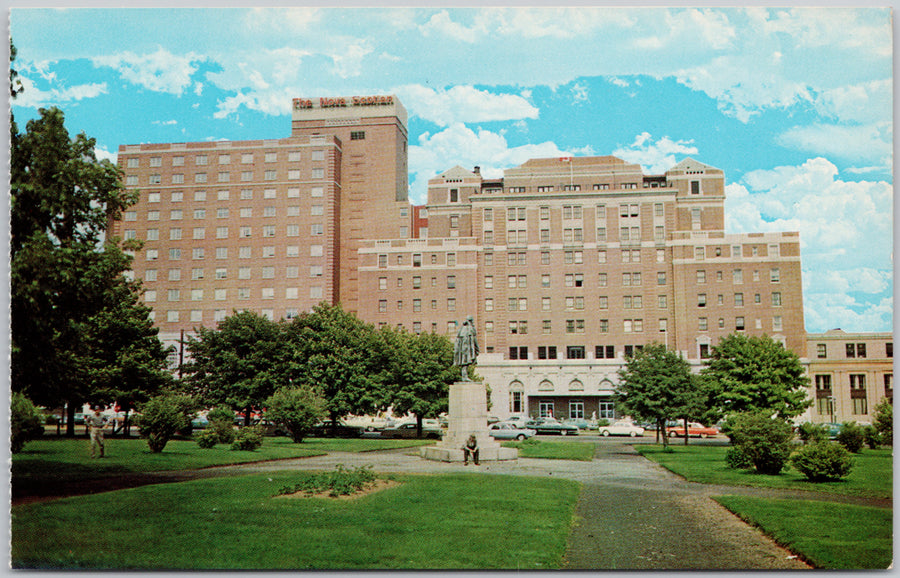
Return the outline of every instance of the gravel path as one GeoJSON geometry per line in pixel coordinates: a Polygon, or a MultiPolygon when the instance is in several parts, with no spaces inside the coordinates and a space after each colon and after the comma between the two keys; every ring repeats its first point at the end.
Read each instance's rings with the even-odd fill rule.
{"type": "MultiPolygon", "coordinates": [[[[520,458],[509,462],[484,462],[479,466],[429,461],[418,457],[417,450],[410,449],[357,453],[335,452],[322,456],[209,468],[200,470],[124,476],[120,479],[66,488],[68,495],[91,493],[141,485],[253,472],[289,470],[333,470],[339,463],[348,466],[371,466],[376,473],[435,473],[480,472],[488,474],[560,477],[582,482],[583,488],[576,506],[576,522],[569,539],[564,568],[573,570],[654,569],[804,569],[809,567],[754,528],[744,523],[710,498],[715,495],[734,494],[828,500],[891,507],[892,501],[829,495],[816,492],[788,491],[728,486],[713,486],[688,482],[638,454],[630,443],[609,441],[597,445],[597,452],[591,462],[520,458]]],[[[53,493],[14,487],[13,504],[54,499],[53,493]]]]}

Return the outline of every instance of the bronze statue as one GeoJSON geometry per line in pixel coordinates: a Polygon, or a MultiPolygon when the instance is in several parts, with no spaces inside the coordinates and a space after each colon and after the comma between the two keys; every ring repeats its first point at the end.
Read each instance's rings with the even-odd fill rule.
{"type": "Polygon", "coordinates": [[[470,315],[465,320],[457,335],[454,345],[454,365],[461,367],[461,377],[462,381],[471,381],[468,375],[467,367],[476,363],[476,359],[479,352],[479,348],[477,340],[473,317],[470,315]]]}

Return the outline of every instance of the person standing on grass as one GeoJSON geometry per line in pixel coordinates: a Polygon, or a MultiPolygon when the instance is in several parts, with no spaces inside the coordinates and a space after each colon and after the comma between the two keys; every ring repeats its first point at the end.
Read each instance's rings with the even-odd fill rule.
{"type": "Polygon", "coordinates": [[[468,460],[470,455],[472,456],[475,466],[479,465],[479,450],[476,437],[475,435],[470,435],[466,443],[463,447],[464,455],[464,465],[468,465],[468,460]]]}
{"type": "Polygon", "coordinates": [[[102,415],[99,406],[94,406],[94,411],[92,415],[87,416],[85,422],[89,432],[90,440],[90,444],[91,458],[95,458],[97,449],[99,448],[99,458],[103,458],[105,449],[104,444],[104,431],[107,421],[107,417],[102,415]]]}

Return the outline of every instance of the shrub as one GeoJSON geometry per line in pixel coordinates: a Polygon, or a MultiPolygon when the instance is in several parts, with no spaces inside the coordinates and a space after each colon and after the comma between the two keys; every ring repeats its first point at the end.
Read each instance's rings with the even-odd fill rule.
{"type": "Polygon", "coordinates": [[[734,447],[744,453],[758,473],[773,475],[779,474],[790,456],[793,434],[791,425],[784,419],[770,417],[764,413],[744,413],[729,418],[727,431],[734,447]]]}
{"type": "Polygon", "coordinates": [[[234,412],[228,407],[220,406],[210,411],[207,416],[208,422],[206,432],[212,432],[216,437],[217,443],[224,443],[229,444],[233,442],[235,438],[234,423],[234,412]]]}
{"type": "Polygon", "coordinates": [[[231,446],[231,450],[238,451],[238,450],[249,451],[253,451],[259,448],[263,442],[263,429],[258,426],[242,427],[236,434],[231,446]]]}
{"type": "Polygon", "coordinates": [[[603,427],[608,426],[610,425],[610,421],[606,418],[602,418],[597,421],[598,428],[599,427],[603,427]]]}
{"type": "Polygon", "coordinates": [[[43,417],[37,407],[22,393],[14,393],[10,399],[11,453],[18,453],[23,450],[26,442],[43,434],[43,417]]]}
{"type": "Polygon", "coordinates": [[[839,444],[827,441],[817,441],[804,446],[791,456],[791,464],[810,481],[817,482],[841,479],[849,474],[852,466],[852,460],[849,451],[839,444]]]}
{"type": "Polygon", "coordinates": [[[195,437],[200,448],[209,449],[213,448],[216,444],[220,443],[219,438],[216,432],[208,428],[195,437]]]}
{"type": "Polygon", "coordinates": [[[166,444],[177,432],[190,427],[191,418],[196,409],[194,399],[188,396],[173,394],[164,394],[152,398],[143,404],[139,421],[141,435],[147,438],[151,452],[157,453],[162,451],[166,444]]]}
{"type": "Polygon", "coordinates": [[[888,445],[892,445],[892,404],[888,398],[885,398],[875,406],[874,422],[874,426],[880,435],[882,443],[888,445]]]}
{"type": "Polygon", "coordinates": [[[827,432],[822,424],[817,424],[810,422],[805,422],[799,426],[799,438],[806,444],[827,440],[827,432]]]}
{"type": "Polygon", "coordinates": [[[863,428],[864,436],[865,443],[872,449],[878,449],[882,443],[882,438],[878,431],[873,425],[868,425],[863,428]]]}
{"type": "Polygon", "coordinates": [[[860,453],[865,442],[865,434],[863,428],[854,422],[843,422],[841,430],[836,437],[836,441],[842,445],[848,450],[853,453],[860,453]]]}
{"type": "Polygon", "coordinates": [[[752,469],[754,466],[750,458],[741,448],[732,446],[726,450],[725,457],[726,466],[733,469],[752,469]]]}
{"type": "Polygon", "coordinates": [[[280,389],[267,399],[265,403],[267,418],[287,429],[293,442],[300,443],[311,428],[327,416],[324,398],[313,389],[307,386],[280,389]]]}
{"type": "Polygon", "coordinates": [[[301,481],[291,486],[284,486],[279,490],[278,495],[292,494],[299,492],[304,492],[308,494],[314,494],[329,491],[330,496],[348,495],[361,490],[377,478],[371,470],[372,466],[359,467],[351,469],[338,464],[334,472],[312,473],[305,474],[301,481]]]}

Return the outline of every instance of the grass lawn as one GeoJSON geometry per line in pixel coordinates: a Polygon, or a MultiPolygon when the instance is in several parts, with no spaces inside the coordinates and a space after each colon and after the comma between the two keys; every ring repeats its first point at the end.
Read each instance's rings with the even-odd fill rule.
{"type": "Polygon", "coordinates": [[[287,471],[150,486],[13,507],[11,514],[13,568],[66,569],[78,568],[182,570],[215,569],[555,569],[561,566],[581,484],[569,480],[471,474],[392,477],[403,484],[353,500],[273,497],[282,486],[293,483],[297,476],[287,471]]]}
{"type": "Polygon", "coordinates": [[[802,500],[770,499],[739,496],[720,496],[715,499],[748,523],[758,526],[767,534],[818,568],[835,569],[885,569],[892,561],[892,509],[802,500]]]}
{"type": "Polygon", "coordinates": [[[501,443],[505,447],[510,447],[519,449],[519,457],[530,458],[559,459],[583,461],[591,461],[595,451],[595,443],[539,440],[532,438],[521,442],[511,441],[501,443]]]}
{"type": "Polygon", "coordinates": [[[332,451],[358,452],[416,446],[434,442],[430,440],[395,440],[307,438],[299,445],[284,437],[266,437],[261,448],[255,451],[231,451],[229,445],[220,444],[210,449],[201,449],[194,440],[170,440],[161,453],[151,453],[145,439],[106,439],[106,458],[91,460],[88,440],[84,438],[61,438],[36,440],[26,443],[25,450],[12,456],[12,477],[17,483],[41,480],[51,480],[63,483],[69,480],[114,476],[133,472],[196,469],[213,466],[319,455],[332,451]]]}
{"type": "Polygon", "coordinates": [[[853,455],[853,469],[848,477],[840,481],[815,483],[807,481],[805,477],[788,465],[780,475],[763,475],[751,470],[739,470],[726,467],[724,456],[728,446],[670,446],[673,452],[664,452],[662,446],[636,445],[635,449],[643,455],[691,481],[710,484],[753,486],[807,490],[838,494],[885,498],[891,497],[893,484],[892,471],[892,449],[864,449],[862,453],[853,455]]]}

